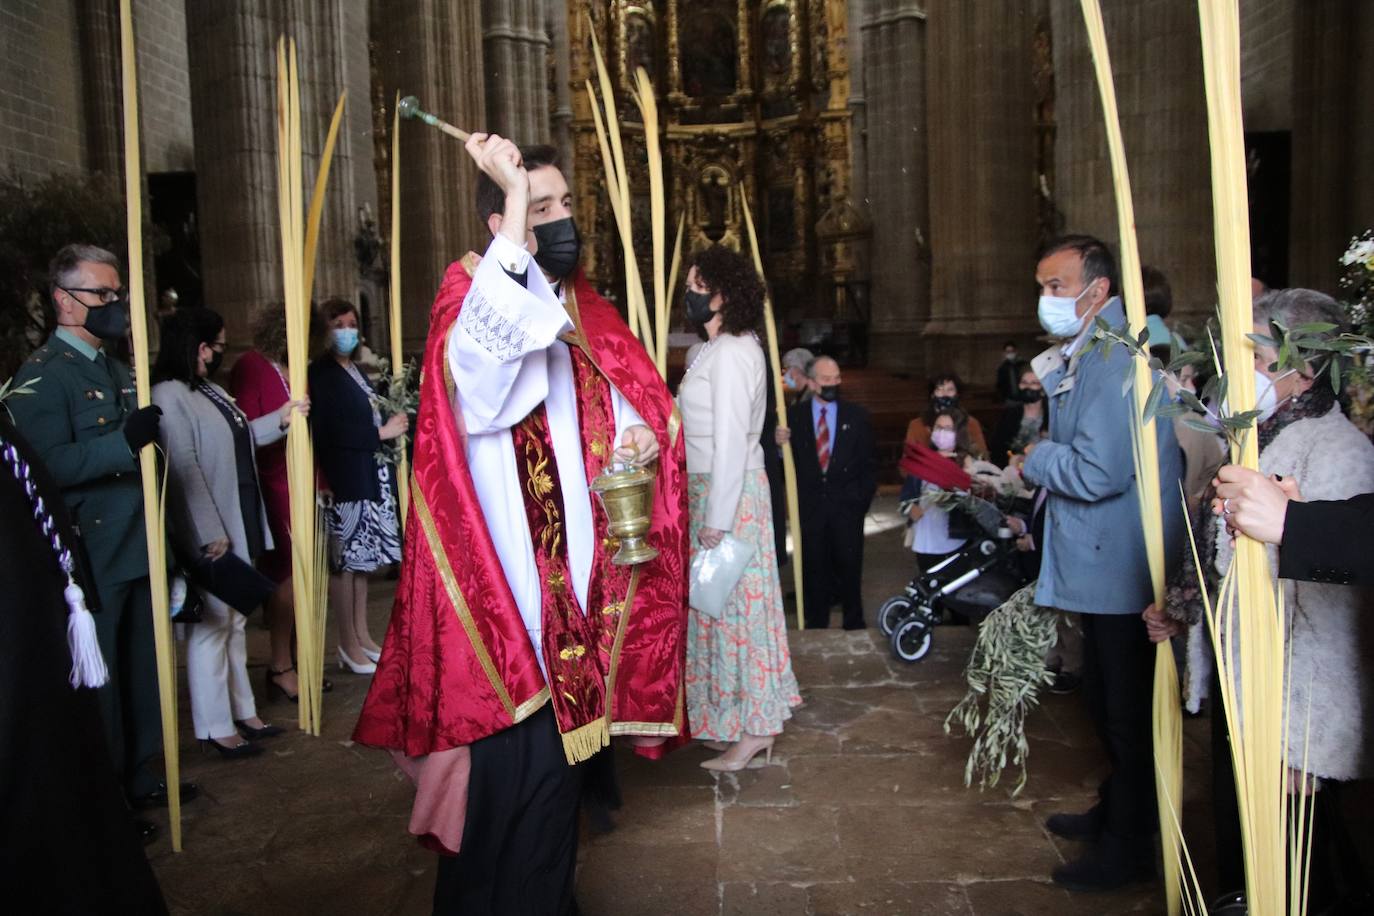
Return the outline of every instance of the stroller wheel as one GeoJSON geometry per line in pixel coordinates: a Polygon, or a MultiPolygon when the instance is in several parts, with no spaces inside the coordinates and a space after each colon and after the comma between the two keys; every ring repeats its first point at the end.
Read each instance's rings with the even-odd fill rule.
{"type": "Polygon", "coordinates": [[[878,625],[884,636],[890,637],[900,622],[913,613],[913,606],[910,598],[905,595],[901,595],[890,598],[884,602],[877,612],[877,619],[878,625]]]}
{"type": "Polygon", "coordinates": [[[897,658],[908,663],[913,663],[924,657],[930,649],[933,634],[930,620],[923,615],[915,615],[899,623],[891,638],[892,651],[897,658]]]}

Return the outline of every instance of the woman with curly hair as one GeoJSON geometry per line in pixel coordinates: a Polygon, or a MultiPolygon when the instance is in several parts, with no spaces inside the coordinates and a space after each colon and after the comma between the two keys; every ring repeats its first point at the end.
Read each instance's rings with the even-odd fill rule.
{"type": "Polygon", "coordinates": [[[755,332],[763,313],[763,286],[751,264],[736,252],[717,246],[696,253],[689,266],[685,299],[688,321],[705,331],[708,339],[688,367],[678,392],[685,434],[693,552],[716,547],[728,533],[753,551],[719,618],[694,609],[689,613],[686,684],[686,699],[691,733],[722,755],[703,762],[705,769],[739,771],[761,750],[770,756],[774,739],[801,700],[791,667],[773,537],[771,501],[760,440],[766,407],[766,361],[755,332]]]}

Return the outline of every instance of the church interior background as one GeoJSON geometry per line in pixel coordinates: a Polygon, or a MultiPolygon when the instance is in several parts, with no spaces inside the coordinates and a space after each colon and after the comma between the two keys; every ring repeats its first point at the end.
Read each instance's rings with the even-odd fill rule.
{"type": "MultiPolygon", "coordinates": [[[[1077,0],[135,0],[147,214],[157,237],[153,290],[224,314],[231,351],[247,348],[253,313],[282,299],[276,189],[275,39],[290,34],[300,46],[307,184],[340,91],[349,93],[326,203],[314,293],[357,301],[372,349],[386,353],[391,109],[398,92],[459,127],[558,146],[573,192],[587,275],[614,300],[623,300],[623,273],[587,91],[593,32],[608,59],[631,163],[643,162],[643,132],[627,90],[635,67],[645,67],[657,92],[667,177],[669,235],[682,214],[686,248],[748,245],[741,208],[751,203],[784,348],[803,345],[841,359],[847,396],[870,407],[886,466],[894,466],[906,422],[926,404],[926,376],[953,369],[969,381],[964,403],[986,416],[1003,341],[1038,350],[1034,252],[1045,238],[1066,230],[1117,240],[1115,205],[1101,110],[1077,0]]],[[[1249,162],[1254,273],[1272,286],[1304,286],[1336,294],[1346,242],[1374,220],[1374,123],[1363,88],[1374,84],[1374,4],[1363,0],[1240,0],[1244,115],[1249,162]]],[[[1213,310],[1215,278],[1203,79],[1195,0],[1102,0],[1133,184],[1142,260],[1169,275],[1178,321],[1198,326],[1213,310]]],[[[26,185],[122,171],[118,14],[115,0],[0,0],[0,182],[26,185]]],[[[947,869],[886,844],[909,830],[906,812],[878,777],[896,771],[889,734],[864,737],[857,710],[880,688],[918,704],[918,725],[896,740],[939,802],[967,797],[957,779],[964,751],[941,750],[939,724],[969,647],[951,640],[908,692],[881,661],[851,653],[800,655],[805,683],[833,693],[811,707],[811,749],[870,745],[872,759],[858,767],[875,806],[840,810],[836,836],[871,845],[872,861],[942,876],[991,849],[1013,819],[1042,841],[1025,812],[999,807],[995,817],[950,839],[947,869]]],[[[476,173],[459,143],[413,122],[401,123],[403,340],[408,353],[424,345],[431,300],[449,263],[486,242],[472,205],[476,173]]],[[[800,784],[831,781],[795,748],[791,772],[742,785],[738,812],[717,794],[715,815],[688,826],[720,846],[721,875],[745,858],[716,828],[746,814],[765,838],[817,829],[800,784]],[[794,794],[804,805],[786,810],[778,800],[794,794]]],[[[366,912],[374,846],[317,856],[316,836],[282,831],[279,860],[330,878],[343,906],[366,912]]],[[[215,813],[248,837],[257,829],[254,787],[222,780],[215,813]]],[[[361,694],[344,686],[330,725],[342,740],[310,744],[299,759],[336,762],[361,694]]],[[[227,900],[243,875],[160,859],[165,887],[223,881],[227,900]]],[[[274,772],[281,805],[310,791],[311,770],[283,761],[274,772]]],[[[1057,782],[1076,792],[1081,753],[1054,745],[1044,755],[1057,782]]],[[[633,165],[637,251],[648,255],[647,172],[633,165]]],[[[1011,882],[974,912],[1004,912],[1003,899],[1044,894],[1043,886],[1011,882]]],[[[380,756],[347,775],[369,793],[392,777],[380,756]]],[[[594,876],[650,867],[603,846],[594,876]]],[[[398,791],[360,805],[359,822],[401,811],[398,791]]],[[[786,860],[773,887],[785,903],[801,892],[786,860]]],[[[670,807],[689,792],[671,773],[657,790],[670,807]]],[[[795,849],[797,860],[839,859],[841,847],[795,849]]],[[[1048,846],[1015,866],[1043,874],[1048,846]]],[[[421,911],[430,881],[414,881],[412,911],[421,911]]],[[[387,826],[391,851],[406,843],[401,823],[387,826]]],[[[911,710],[872,712],[907,728],[911,710]]],[[[1045,732],[1076,728],[1052,711],[1045,732]]],[[[670,864],[687,875],[697,863],[685,855],[670,864]]]]}
{"type": "MultiPolygon", "coordinates": [[[[1115,237],[1110,175],[1087,45],[1075,0],[349,0],[243,0],[233,3],[135,0],[150,211],[170,244],[156,261],[156,286],[224,313],[232,342],[243,346],[252,310],[280,299],[275,203],[272,48],[279,33],[298,39],[305,73],[304,132],[307,154],[317,154],[334,100],[346,88],[349,96],[327,204],[316,297],[343,295],[363,304],[369,336],[383,346],[390,106],[398,89],[456,125],[559,146],[571,175],[590,277],[614,297],[623,282],[584,81],[593,74],[590,31],[606,50],[632,160],[642,160],[642,133],[626,90],[634,67],[645,66],[658,92],[667,164],[670,227],[685,214],[687,247],[742,244],[742,201],[752,201],[784,342],[831,351],[846,364],[917,378],[951,368],[984,388],[1005,338],[1034,345],[1033,253],[1039,241],[1062,228],[1115,237]]],[[[1256,273],[1268,282],[1333,290],[1345,242],[1374,210],[1374,136],[1353,89],[1374,78],[1374,12],[1364,3],[1242,0],[1243,89],[1251,159],[1256,273]]],[[[1134,184],[1143,259],[1167,272],[1182,316],[1204,317],[1215,301],[1203,91],[1194,4],[1181,0],[1106,0],[1104,6],[1134,184]]],[[[109,0],[5,1],[0,158],[12,180],[35,182],[52,173],[120,171],[117,6],[109,0]]],[[[402,125],[403,290],[407,350],[420,347],[432,295],[447,264],[483,242],[470,204],[475,176],[458,143],[412,123],[402,125]]],[[[636,200],[647,199],[646,173],[633,168],[636,200]]],[[[647,233],[647,207],[637,206],[636,233],[647,233]]]]}

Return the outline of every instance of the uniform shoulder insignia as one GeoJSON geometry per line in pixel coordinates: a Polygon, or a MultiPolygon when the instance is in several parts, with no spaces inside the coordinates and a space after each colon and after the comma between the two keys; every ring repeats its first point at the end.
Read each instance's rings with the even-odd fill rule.
{"type": "Polygon", "coordinates": [[[57,351],[51,347],[45,344],[32,352],[26,361],[36,365],[41,365],[45,363],[53,357],[57,351]]]}

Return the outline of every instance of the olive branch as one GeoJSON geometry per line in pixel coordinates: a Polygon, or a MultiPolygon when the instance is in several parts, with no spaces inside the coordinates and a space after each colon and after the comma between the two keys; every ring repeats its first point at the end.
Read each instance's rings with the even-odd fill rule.
{"type": "MultiPolygon", "coordinates": [[[[1095,319],[1095,332],[1084,353],[1099,349],[1105,355],[1112,346],[1124,346],[1135,358],[1146,360],[1156,379],[1142,410],[1142,421],[1179,418],[1184,425],[1204,432],[1224,434],[1232,445],[1239,446],[1264,411],[1256,409],[1232,412],[1227,405],[1228,384],[1211,322],[1207,325],[1208,350],[1181,350],[1176,337],[1171,339],[1168,361],[1150,352],[1147,328],[1132,336],[1127,324],[1115,329],[1100,316],[1095,319]],[[1185,367],[1211,363],[1215,373],[1196,395],[1184,386],[1179,374],[1185,367]],[[1177,402],[1167,398],[1171,386],[1177,393],[1177,402]]],[[[1340,326],[1327,322],[1312,322],[1288,327],[1271,319],[1267,334],[1247,334],[1254,343],[1274,348],[1278,358],[1267,367],[1270,372],[1307,371],[1328,377],[1334,392],[1340,394],[1343,377],[1343,363],[1374,349],[1374,338],[1349,332],[1332,335],[1340,326]]],[[[1134,372],[1128,368],[1122,385],[1123,398],[1134,383],[1134,372]]]]}
{"type": "MultiPolygon", "coordinates": [[[[416,366],[413,359],[406,362],[399,374],[393,375],[389,358],[378,359],[379,372],[385,383],[375,395],[375,403],[380,414],[387,416],[403,413],[413,418],[418,410],[419,402],[417,387],[414,379],[416,366]]],[[[409,442],[408,432],[388,442],[384,442],[375,455],[377,460],[394,465],[398,464],[409,442]]]]}

